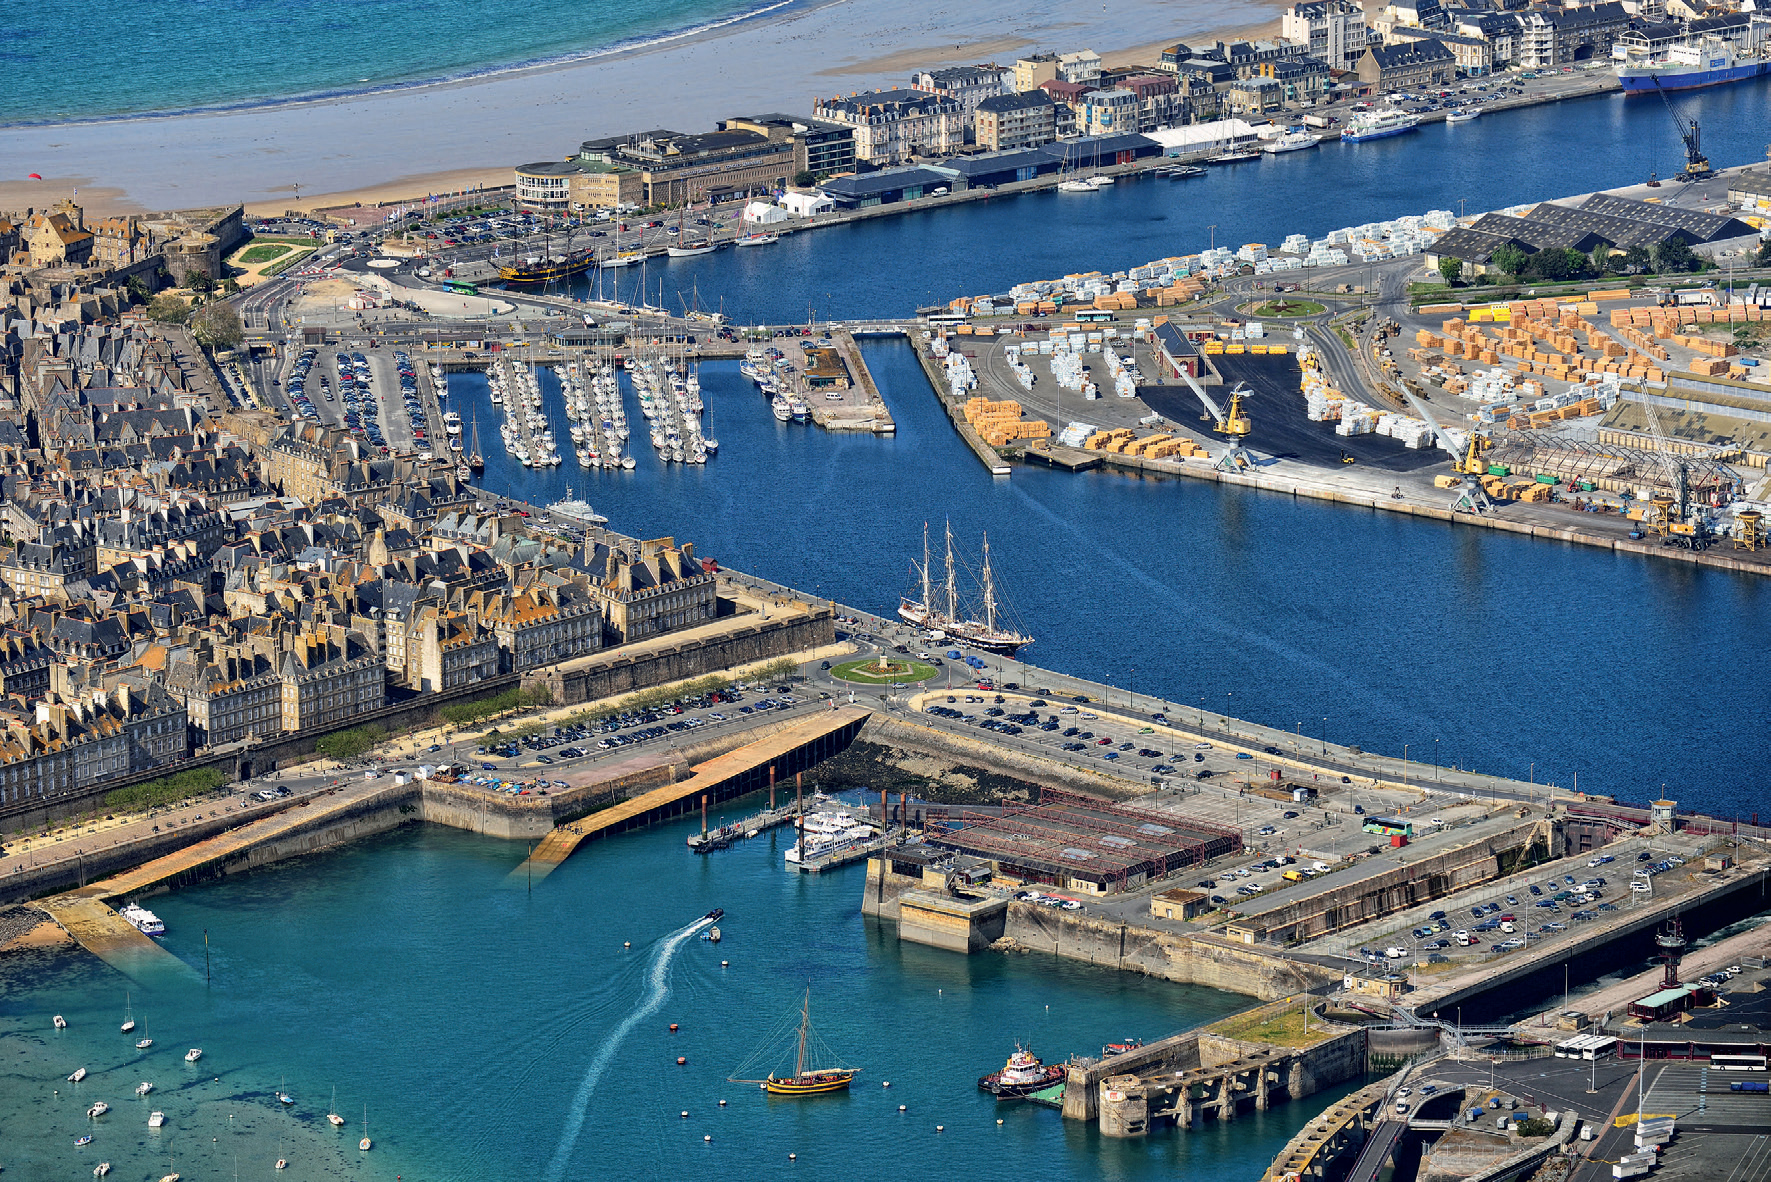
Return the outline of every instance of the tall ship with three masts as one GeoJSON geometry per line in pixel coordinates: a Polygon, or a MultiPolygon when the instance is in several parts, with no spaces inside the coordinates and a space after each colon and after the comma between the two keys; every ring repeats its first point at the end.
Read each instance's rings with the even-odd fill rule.
{"type": "Polygon", "coordinates": [[[920,597],[902,596],[898,615],[910,623],[983,650],[1013,656],[1020,648],[1032,643],[1034,639],[1008,626],[995,586],[987,533],[983,538],[981,570],[977,574],[978,602],[974,605],[961,599],[950,523],[946,525],[944,579],[937,584],[931,577],[931,561],[925,522],[923,561],[911,566],[920,583],[920,597]]]}
{"type": "Polygon", "coordinates": [[[807,1096],[846,1091],[861,1068],[840,1066],[834,1053],[812,1029],[809,1020],[809,987],[798,1012],[799,1019],[792,1074],[780,1074],[772,1071],[763,1079],[741,1078],[748,1069],[760,1065],[771,1052],[782,1045],[782,1036],[792,1027],[781,1025],[764,1043],[762,1049],[738,1067],[728,1082],[757,1084],[770,1095],[807,1096]]]}
{"type": "Polygon", "coordinates": [[[499,279],[507,283],[524,284],[558,282],[584,272],[596,264],[597,251],[595,245],[562,254],[551,254],[551,237],[545,239],[543,255],[527,257],[499,266],[499,279]]]}

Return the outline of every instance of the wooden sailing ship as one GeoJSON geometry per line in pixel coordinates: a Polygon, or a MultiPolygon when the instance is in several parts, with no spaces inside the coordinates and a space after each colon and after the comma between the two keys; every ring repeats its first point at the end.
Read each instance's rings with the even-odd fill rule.
{"type": "Polygon", "coordinates": [[[792,1074],[779,1074],[773,1071],[763,1078],[742,1078],[746,1070],[760,1063],[771,1050],[781,1043],[778,1035],[767,1040],[759,1051],[737,1069],[728,1082],[753,1083],[771,1095],[806,1096],[846,1091],[861,1068],[837,1065],[833,1051],[814,1033],[809,1020],[809,987],[799,1010],[792,1074]]]}

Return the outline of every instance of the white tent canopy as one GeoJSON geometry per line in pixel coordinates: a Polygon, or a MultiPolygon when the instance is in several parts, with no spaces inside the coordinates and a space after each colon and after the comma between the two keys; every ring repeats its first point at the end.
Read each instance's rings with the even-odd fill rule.
{"type": "Polygon", "coordinates": [[[769,201],[750,201],[745,207],[742,216],[744,221],[759,224],[771,224],[787,221],[790,215],[787,210],[769,201]]]}

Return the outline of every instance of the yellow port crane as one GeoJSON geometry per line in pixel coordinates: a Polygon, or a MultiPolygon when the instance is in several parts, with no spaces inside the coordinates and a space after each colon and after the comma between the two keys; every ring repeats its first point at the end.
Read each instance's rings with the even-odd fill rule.
{"type": "Polygon", "coordinates": [[[1228,412],[1221,408],[1206,392],[1190,372],[1183,368],[1180,374],[1205,407],[1214,423],[1214,429],[1229,441],[1229,448],[1214,466],[1225,471],[1240,471],[1253,467],[1256,462],[1254,455],[1244,446],[1244,439],[1252,430],[1252,422],[1243,406],[1244,399],[1249,396],[1242,383],[1238,382],[1231,390],[1228,412]]]}

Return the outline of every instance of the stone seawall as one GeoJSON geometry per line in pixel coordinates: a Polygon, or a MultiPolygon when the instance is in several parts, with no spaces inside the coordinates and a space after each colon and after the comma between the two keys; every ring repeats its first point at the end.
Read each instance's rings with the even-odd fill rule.
{"type": "Polygon", "coordinates": [[[1008,908],[1004,934],[1016,949],[1042,952],[1188,984],[1200,985],[1270,1000],[1297,994],[1307,985],[1313,991],[1341,984],[1340,972],[1293,960],[1255,948],[1210,937],[1182,935],[1014,901],[1008,908]]]}
{"type": "Polygon", "coordinates": [[[733,625],[723,636],[656,649],[637,657],[619,650],[536,672],[523,680],[524,686],[545,685],[551,690],[555,704],[572,705],[604,699],[663,684],[706,675],[828,645],[834,643],[834,615],[827,606],[816,606],[809,614],[733,625]]]}
{"type": "Polygon", "coordinates": [[[1474,883],[1490,881],[1504,873],[1502,862],[1518,863],[1537,841],[1546,852],[1553,846],[1555,827],[1543,821],[1521,823],[1499,833],[1435,853],[1376,875],[1284,901],[1281,905],[1256,911],[1247,922],[1270,938],[1286,941],[1322,935],[1445,896],[1474,883]]]}
{"type": "Polygon", "coordinates": [[[224,833],[247,822],[286,811],[310,797],[304,795],[251,806],[244,811],[214,816],[143,838],[101,848],[102,835],[85,835],[67,838],[68,853],[57,851],[55,861],[33,867],[19,857],[10,857],[0,864],[0,902],[20,902],[82,887],[224,833]],[[71,856],[74,849],[86,851],[78,857],[71,856]]]}
{"type": "Polygon", "coordinates": [[[216,861],[173,876],[144,892],[150,895],[251,870],[286,859],[315,853],[347,842],[383,833],[420,820],[417,790],[406,784],[361,800],[345,808],[318,813],[310,824],[301,824],[266,841],[250,844],[216,861]]]}

